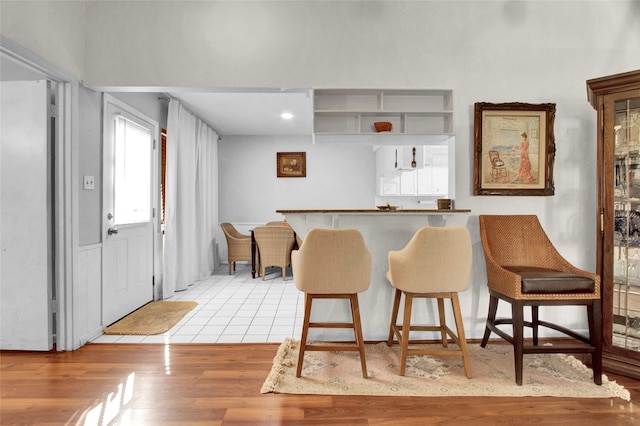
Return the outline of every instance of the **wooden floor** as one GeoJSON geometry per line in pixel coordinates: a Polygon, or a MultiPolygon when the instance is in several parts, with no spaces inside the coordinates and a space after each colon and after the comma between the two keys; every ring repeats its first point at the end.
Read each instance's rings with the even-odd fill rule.
{"type": "Polygon", "coordinates": [[[271,367],[278,344],[190,344],[169,346],[144,344],[89,344],[75,351],[43,353],[4,351],[0,353],[0,424],[95,425],[117,424],[146,425],[315,424],[373,424],[378,425],[455,424],[459,425],[532,424],[540,425],[583,424],[627,425],[640,423],[640,381],[609,374],[610,379],[616,380],[631,392],[632,402],[627,402],[618,398],[606,399],[471,397],[378,397],[260,394],[260,389],[271,367]]]}

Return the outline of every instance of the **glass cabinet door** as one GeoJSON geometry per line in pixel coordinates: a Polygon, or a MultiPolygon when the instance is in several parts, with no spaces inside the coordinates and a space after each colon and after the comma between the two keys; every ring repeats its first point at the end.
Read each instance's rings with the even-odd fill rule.
{"type": "Polygon", "coordinates": [[[596,136],[597,140],[597,213],[600,219],[597,227],[596,250],[597,272],[601,278],[602,307],[603,365],[604,370],[640,379],[640,69],[591,79],[586,81],[588,101],[597,112],[596,136]]]}
{"type": "Polygon", "coordinates": [[[612,330],[608,330],[613,338],[610,344],[614,347],[640,352],[640,98],[617,100],[613,101],[613,131],[614,155],[613,204],[614,218],[613,253],[613,287],[611,292],[612,312],[612,330]]]}

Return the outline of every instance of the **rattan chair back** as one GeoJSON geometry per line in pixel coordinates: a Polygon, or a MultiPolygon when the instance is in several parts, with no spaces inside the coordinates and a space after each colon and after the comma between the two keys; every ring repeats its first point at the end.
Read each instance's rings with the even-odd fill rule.
{"type": "Polygon", "coordinates": [[[258,248],[260,268],[260,274],[263,280],[265,279],[265,272],[267,267],[281,267],[283,280],[286,280],[286,268],[291,264],[291,253],[295,242],[294,233],[291,227],[287,226],[260,226],[253,229],[256,244],[258,248]]]}
{"type": "Polygon", "coordinates": [[[228,250],[228,273],[231,274],[232,266],[235,271],[235,263],[238,261],[252,261],[251,248],[251,236],[242,234],[230,223],[221,223],[220,225],[226,238],[228,250]]]}

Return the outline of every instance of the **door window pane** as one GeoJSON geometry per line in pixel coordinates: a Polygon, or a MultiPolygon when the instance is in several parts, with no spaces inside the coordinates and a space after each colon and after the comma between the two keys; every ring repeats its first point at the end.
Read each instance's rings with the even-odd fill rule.
{"type": "Polygon", "coordinates": [[[114,219],[114,224],[140,223],[150,221],[151,215],[151,164],[152,142],[151,130],[121,116],[117,116],[115,122],[115,144],[114,219]]]}

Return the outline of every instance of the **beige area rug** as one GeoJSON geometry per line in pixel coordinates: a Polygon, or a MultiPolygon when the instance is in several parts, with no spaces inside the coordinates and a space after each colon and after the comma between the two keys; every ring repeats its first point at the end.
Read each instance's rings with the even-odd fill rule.
{"type": "Polygon", "coordinates": [[[522,387],[515,384],[513,352],[511,345],[492,345],[482,348],[478,345],[469,345],[472,373],[472,379],[466,379],[461,357],[455,356],[440,357],[422,356],[408,356],[405,377],[399,376],[399,348],[397,344],[389,347],[384,343],[366,345],[366,359],[369,378],[363,379],[358,352],[306,352],[301,379],[295,377],[298,355],[299,342],[294,339],[287,339],[281,345],[274,359],[272,369],[262,388],[261,393],[354,395],[419,396],[544,396],[586,398],[605,398],[618,397],[628,401],[631,395],[625,388],[609,380],[603,374],[603,383],[600,387],[592,382],[592,371],[574,357],[561,354],[532,354],[524,356],[524,382],[522,387]]]}
{"type": "Polygon", "coordinates": [[[172,327],[197,305],[197,302],[189,301],[157,301],[148,303],[120,320],[104,329],[104,334],[111,335],[155,335],[163,333],[167,331],[172,327]]]}

